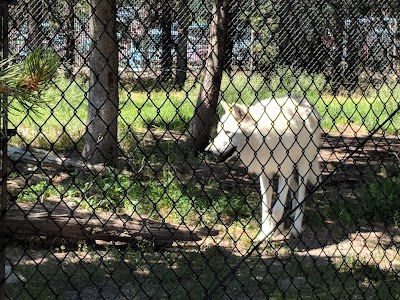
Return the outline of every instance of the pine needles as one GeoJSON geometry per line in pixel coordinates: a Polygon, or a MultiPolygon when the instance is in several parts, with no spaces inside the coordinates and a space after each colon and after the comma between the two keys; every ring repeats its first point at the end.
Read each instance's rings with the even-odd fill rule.
{"type": "Polygon", "coordinates": [[[14,64],[12,56],[11,58],[0,61],[0,95],[2,99],[2,104],[3,112],[7,111],[12,114],[19,113],[25,114],[28,118],[40,114],[40,108],[47,102],[40,97],[40,92],[55,74],[59,65],[59,59],[56,53],[52,50],[36,50],[27,56],[23,62],[14,64]]]}

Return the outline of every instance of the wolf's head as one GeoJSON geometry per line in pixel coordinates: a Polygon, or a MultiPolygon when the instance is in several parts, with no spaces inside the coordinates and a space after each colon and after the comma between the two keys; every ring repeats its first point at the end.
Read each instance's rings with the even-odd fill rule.
{"type": "Polygon", "coordinates": [[[206,150],[219,157],[220,161],[224,161],[228,159],[236,153],[240,152],[246,144],[248,140],[246,132],[248,125],[252,120],[247,107],[243,105],[237,104],[230,105],[224,101],[220,101],[225,112],[218,124],[217,131],[217,135],[211,143],[207,146],[206,150]]]}

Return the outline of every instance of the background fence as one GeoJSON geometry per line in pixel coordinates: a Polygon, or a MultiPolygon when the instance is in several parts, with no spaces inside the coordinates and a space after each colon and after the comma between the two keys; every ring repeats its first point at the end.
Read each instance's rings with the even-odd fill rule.
{"type": "MultiPolygon", "coordinates": [[[[5,274],[1,292],[11,299],[310,299],[388,299],[400,297],[400,266],[398,225],[400,216],[399,143],[398,24],[399,7],[397,1],[214,0],[198,1],[111,0],[37,1],[2,1],[2,57],[11,56],[11,65],[22,61],[35,49],[53,49],[61,61],[58,70],[38,92],[42,101],[37,115],[30,109],[25,112],[13,97],[2,98],[3,139],[2,184],[2,245],[5,274]],[[319,183],[308,192],[305,208],[305,231],[298,237],[279,235],[261,242],[256,239],[261,225],[259,177],[249,174],[239,159],[218,164],[212,156],[201,151],[216,132],[215,124],[223,109],[216,107],[217,100],[251,105],[268,98],[274,99],[289,95],[304,96],[321,116],[321,145],[318,157],[322,170],[319,183]]],[[[283,217],[287,226],[292,221],[290,214],[283,217]]]]}

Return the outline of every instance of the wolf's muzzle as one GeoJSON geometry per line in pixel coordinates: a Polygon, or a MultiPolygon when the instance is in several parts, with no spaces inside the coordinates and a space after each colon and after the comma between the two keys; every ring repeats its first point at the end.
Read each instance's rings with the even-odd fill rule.
{"type": "Polygon", "coordinates": [[[230,158],[231,157],[232,157],[236,150],[236,147],[232,147],[232,148],[228,150],[221,153],[220,154],[218,157],[218,161],[220,162],[224,162],[230,158]]]}
{"type": "Polygon", "coordinates": [[[233,147],[222,152],[215,148],[214,148],[210,145],[204,150],[207,152],[212,154],[217,157],[218,164],[227,160],[235,153],[236,149],[236,147],[233,147]]]}

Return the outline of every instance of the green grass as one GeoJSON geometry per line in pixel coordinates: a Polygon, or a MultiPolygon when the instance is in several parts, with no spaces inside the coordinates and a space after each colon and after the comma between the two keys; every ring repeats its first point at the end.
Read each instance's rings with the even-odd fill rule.
{"type": "Polygon", "coordinates": [[[345,227],[351,226],[360,227],[368,227],[374,224],[394,225],[399,227],[400,223],[400,203],[398,200],[400,196],[400,191],[399,166],[397,163],[381,165],[376,161],[376,167],[370,165],[366,175],[356,184],[343,190],[339,187],[326,187],[323,191],[324,195],[320,192],[313,195],[313,202],[306,206],[306,216],[308,216],[309,225],[317,228],[325,221],[345,227]]]}
{"type": "MultiPolygon", "coordinates": [[[[86,208],[91,209],[112,210],[122,208],[145,214],[158,219],[168,218],[175,221],[197,219],[201,215],[202,221],[212,225],[221,217],[226,218],[241,216],[245,219],[253,214],[253,210],[258,211],[258,197],[256,192],[243,191],[239,189],[227,192],[219,190],[218,182],[213,178],[200,183],[203,179],[191,176],[187,172],[188,165],[201,163],[202,159],[193,157],[183,145],[172,142],[155,142],[142,140],[143,135],[148,129],[184,131],[193,113],[199,85],[189,81],[182,91],[157,89],[147,92],[121,90],[120,97],[119,137],[120,146],[126,155],[134,175],[107,175],[89,179],[78,174],[70,174],[74,181],[68,186],[49,184],[42,182],[24,189],[18,195],[18,201],[34,201],[51,197],[61,197],[79,202],[86,208]],[[134,174],[144,166],[143,170],[137,175],[134,174]],[[245,202],[245,198],[253,200],[245,202]]],[[[308,74],[287,69],[279,69],[267,83],[260,75],[248,76],[241,72],[232,77],[224,76],[221,89],[221,98],[231,102],[239,101],[250,105],[255,100],[286,95],[290,92],[304,94],[312,102],[323,117],[322,125],[326,132],[340,130],[340,125],[351,123],[363,125],[370,131],[380,124],[397,106],[395,99],[400,93],[398,85],[383,84],[379,90],[371,89],[362,94],[357,91],[350,95],[332,96],[329,92],[329,86],[323,76],[308,74]]],[[[43,92],[43,97],[50,101],[49,107],[43,110],[41,117],[30,123],[20,115],[12,115],[10,123],[18,128],[19,136],[12,138],[11,144],[65,150],[74,148],[81,149],[84,131],[87,106],[87,85],[78,81],[72,82],[60,77],[54,85],[43,92]]],[[[338,202],[333,211],[340,220],[353,219],[352,213],[346,205],[338,202]]],[[[397,132],[400,125],[400,115],[396,115],[384,129],[389,133],[397,132]]],[[[373,183],[370,188],[371,199],[375,199],[373,183]]],[[[379,187],[381,182],[374,184],[379,187]]]]}
{"type": "MultiPolygon", "coordinates": [[[[17,201],[28,202],[59,200],[72,201],[89,210],[121,210],[175,223],[224,229],[224,247],[228,238],[236,251],[248,250],[259,227],[259,196],[256,184],[238,184],[226,182],[225,177],[214,178],[212,174],[199,174],[194,171],[204,161],[204,157],[193,157],[184,145],[170,141],[142,140],[141,136],[149,129],[183,131],[193,113],[199,85],[189,82],[183,91],[155,90],[151,92],[121,91],[120,98],[119,138],[120,145],[127,155],[126,163],[131,174],[104,174],[94,177],[80,171],[69,173],[66,179],[59,183],[43,180],[27,185],[14,195],[17,201]]],[[[54,299],[55,295],[68,299],[66,291],[83,290],[96,284],[101,285],[113,278],[113,298],[119,292],[142,299],[150,298],[199,299],[238,263],[242,257],[226,248],[214,246],[219,240],[212,240],[213,247],[202,246],[191,251],[154,252],[150,249],[131,249],[121,252],[115,249],[95,250],[86,245],[68,253],[73,258],[63,259],[47,251],[42,262],[37,264],[27,263],[23,260],[16,260],[16,270],[28,279],[28,283],[9,285],[10,294],[16,299],[54,299]]],[[[400,296],[400,287],[395,267],[388,271],[380,269],[377,258],[365,261],[356,255],[341,256],[334,261],[301,253],[282,244],[269,243],[263,254],[251,256],[237,271],[234,278],[225,289],[217,286],[215,298],[220,298],[225,291],[233,300],[253,295],[255,299],[275,299],[310,298],[316,295],[321,299],[343,298],[348,296],[386,299],[400,296]]],[[[259,76],[246,77],[242,72],[231,78],[224,76],[220,96],[231,102],[238,100],[246,104],[272,96],[283,96],[292,91],[305,94],[323,116],[322,125],[326,132],[340,130],[341,124],[356,123],[372,130],[395,109],[400,95],[398,85],[384,85],[376,91],[372,89],[363,94],[356,92],[350,95],[331,96],[325,78],[282,69],[267,83],[259,76]]],[[[20,115],[11,116],[10,124],[18,127],[19,136],[12,139],[11,144],[63,150],[71,149],[76,142],[80,148],[84,131],[87,106],[87,89],[85,84],[58,79],[54,86],[43,92],[43,96],[51,101],[48,108],[43,110],[41,117],[30,123],[20,115]]],[[[307,212],[314,220],[313,226],[318,227],[326,220],[336,221],[342,226],[363,221],[398,223],[400,208],[397,201],[400,188],[399,175],[382,171],[379,178],[371,177],[355,191],[362,203],[346,202],[344,198],[334,204],[322,199],[317,216],[307,212]]],[[[396,116],[384,129],[388,133],[398,132],[400,116],[396,116]]],[[[29,179],[33,172],[40,173],[40,167],[38,171],[27,171],[23,175],[13,172],[13,179],[21,177],[29,179]]],[[[224,174],[228,167],[215,172],[224,174]]],[[[50,175],[44,171],[43,177],[48,179],[50,175]]]]}
{"type": "Polygon", "coordinates": [[[383,166],[381,174],[375,174],[369,177],[365,185],[361,187],[361,199],[363,199],[359,208],[362,212],[365,219],[371,222],[381,222],[385,224],[394,224],[398,226],[400,225],[400,203],[399,199],[400,193],[400,189],[399,166],[396,166],[396,172],[394,173],[390,171],[394,169],[389,167],[389,171],[383,166]]]}
{"type": "Polygon", "coordinates": [[[210,180],[207,184],[207,190],[202,189],[199,178],[195,183],[193,179],[187,181],[177,178],[173,172],[164,167],[159,175],[142,178],[134,176],[118,174],[102,174],[95,176],[74,172],[71,176],[71,181],[67,183],[49,184],[46,179],[32,185],[26,186],[16,195],[17,201],[34,203],[39,199],[43,201],[54,199],[61,199],[74,202],[84,209],[100,211],[113,211],[123,209],[128,212],[133,212],[159,220],[167,220],[171,222],[211,226],[225,219],[234,217],[249,218],[254,214],[258,215],[258,195],[255,188],[234,188],[229,190],[215,180],[210,180]]]}
{"type": "MultiPolygon", "coordinates": [[[[377,90],[372,87],[362,93],[357,91],[350,95],[331,96],[329,85],[322,76],[293,71],[289,69],[279,69],[267,83],[260,75],[248,76],[244,73],[238,73],[232,77],[224,76],[221,88],[221,98],[233,103],[237,101],[251,105],[256,101],[271,97],[277,97],[293,93],[305,95],[310,102],[314,104],[323,118],[322,126],[327,131],[338,130],[337,126],[352,123],[365,126],[370,131],[376,128],[397,106],[397,100],[400,96],[400,87],[396,84],[384,84],[377,90]]],[[[41,117],[35,117],[35,122],[29,122],[24,115],[12,115],[10,119],[10,127],[17,127],[20,137],[13,138],[11,142],[17,145],[29,144],[39,148],[52,148],[64,150],[73,148],[76,143],[80,149],[85,128],[88,96],[87,85],[79,80],[72,82],[60,77],[53,85],[41,94],[49,102],[48,107],[43,109],[41,117]]],[[[131,131],[141,131],[149,129],[174,130],[183,131],[192,117],[200,85],[195,82],[188,82],[183,91],[155,89],[151,92],[121,89],[120,98],[119,136],[121,146],[126,147],[132,144],[129,140],[131,131]]],[[[388,133],[394,133],[398,131],[400,124],[400,113],[382,129],[388,133]]]]}
{"type": "Polygon", "coordinates": [[[170,91],[156,90],[149,93],[138,92],[130,93],[126,91],[121,92],[120,105],[121,110],[120,119],[120,123],[124,124],[132,129],[154,128],[182,130],[190,119],[195,107],[198,88],[196,87],[186,94],[184,91],[170,91]]]}
{"type": "MultiPolygon", "coordinates": [[[[24,115],[10,115],[10,127],[17,127],[20,137],[13,138],[11,143],[18,145],[30,144],[34,147],[43,148],[53,148],[62,150],[71,149],[73,145],[80,142],[84,133],[87,114],[87,100],[88,96],[87,87],[83,82],[78,81],[70,82],[62,78],[57,80],[53,86],[42,92],[42,97],[48,100],[48,107],[43,108],[40,117],[35,117],[33,122],[29,122],[24,115]]],[[[144,92],[128,92],[124,90],[120,92],[120,107],[119,128],[120,144],[130,144],[122,139],[127,139],[129,131],[153,129],[166,129],[183,130],[193,114],[198,88],[188,84],[189,92],[156,90],[148,93],[144,92]]]]}
{"type": "Polygon", "coordinates": [[[96,282],[103,280],[107,271],[103,265],[99,257],[93,257],[89,263],[82,260],[79,264],[68,262],[78,258],[73,252],[70,252],[64,262],[55,260],[53,254],[48,253],[43,256],[42,262],[34,265],[20,262],[19,266],[16,268],[16,272],[21,275],[26,279],[26,283],[8,284],[9,293],[16,299],[37,299],[50,300],[60,296],[64,299],[68,298],[64,293],[68,291],[78,290],[83,288],[90,283],[96,282]]]}

